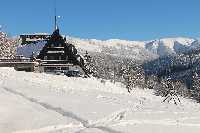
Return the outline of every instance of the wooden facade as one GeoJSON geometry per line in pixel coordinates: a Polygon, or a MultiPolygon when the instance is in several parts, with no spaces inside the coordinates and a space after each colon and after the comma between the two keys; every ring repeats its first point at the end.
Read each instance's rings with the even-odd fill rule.
{"type": "Polygon", "coordinates": [[[32,34],[34,35],[20,35],[21,43],[21,45],[24,45],[37,42],[37,41],[41,41],[42,40],[47,41],[51,36],[50,35],[40,34],[34,34],[36,35],[32,34]]]}
{"type": "Polygon", "coordinates": [[[56,29],[50,37],[46,44],[40,52],[40,53],[37,57],[37,59],[39,59],[43,61],[43,64],[50,67],[46,67],[46,69],[66,69],[70,69],[67,67],[53,67],[56,66],[66,66],[67,63],[68,65],[69,66],[79,66],[84,71],[85,71],[84,66],[84,62],[83,58],[79,55],[77,54],[77,50],[74,45],[67,43],[66,42],[66,38],[62,38],[64,37],[60,35],[59,30],[60,29],[56,29]]]}

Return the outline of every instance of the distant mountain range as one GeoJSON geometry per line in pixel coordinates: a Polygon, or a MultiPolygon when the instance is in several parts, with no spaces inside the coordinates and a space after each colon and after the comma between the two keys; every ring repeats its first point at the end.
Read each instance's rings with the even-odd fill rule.
{"type": "MultiPolygon", "coordinates": [[[[191,78],[194,73],[200,74],[200,40],[196,39],[179,37],[180,38],[169,38],[159,39],[147,41],[131,41],[115,39],[105,40],[105,41],[93,39],[81,39],[67,36],[66,39],[67,42],[73,44],[78,50],[79,54],[84,55],[87,50],[89,54],[91,54],[94,58],[98,58],[101,64],[105,64],[109,61],[111,62],[111,65],[119,65],[118,62],[126,60],[126,59],[136,61],[137,64],[143,64],[145,73],[147,75],[156,75],[160,77],[171,77],[174,79],[179,79],[184,80],[189,87],[191,84],[191,78]],[[115,61],[111,61],[109,60],[115,59],[115,61]]],[[[23,55],[26,57],[31,57],[32,53],[39,54],[40,50],[43,48],[46,43],[45,41],[40,41],[34,44],[20,45],[21,44],[16,45],[16,39],[10,38],[4,33],[0,31],[0,54],[1,58],[4,57],[13,57],[16,53],[19,55],[23,55]]]]}
{"type": "Polygon", "coordinates": [[[177,38],[167,38],[148,41],[130,41],[114,39],[104,41],[92,39],[88,40],[86,39],[82,39],[67,37],[67,41],[75,45],[80,51],[84,51],[95,52],[98,56],[98,53],[108,54],[122,58],[129,58],[138,61],[143,64],[144,71],[146,76],[155,75],[161,79],[163,78],[170,77],[175,80],[181,80],[186,84],[187,88],[191,88],[192,79],[192,75],[196,73],[200,74],[200,41],[197,39],[185,38],[181,37],[177,38]]]}
{"type": "MultiPolygon", "coordinates": [[[[79,52],[83,53],[86,51],[96,53],[96,52],[101,53],[109,54],[115,56],[121,56],[127,58],[131,58],[133,59],[142,61],[153,60],[159,57],[161,57],[169,55],[174,55],[187,52],[193,49],[199,48],[200,46],[200,41],[197,39],[178,37],[180,38],[169,38],[159,39],[147,41],[132,41],[115,39],[105,40],[105,41],[93,39],[82,39],[66,36],[67,42],[71,43],[76,46],[76,47],[79,51],[79,52]]],[[[38,46],[41,50],[41,44],[42,43],[38,43],[39,46],[34,44],[34,48],[29,46],[20,46],[18,50],[19,51],[33,51],[29,48],[36,50],[38,46]],[[21,50],[21,49],[25,49],[26,50],[21,50]]],[[[26,53],[25,55],[30,55],[26,53]]],[[[24,54],[22,53],[20,52],[20,54],[24,54]]]]}
{"type": "Polygon", "coordinates": [[[110,54],[135,58],[135,59],[142,60],[155,59],[156,57],[160,57],[168,55],[172,55],[177,54],[184,53],[192,49],[196,49],[196,48],[200,47],[200,43],[199,40],[195,39],[179,37],[180,38],[167,38],[154,40],[148,41],[131,41],[115,39],[108,40],[104,41],[92,39],[81,39],[69,37],[67,37],[67,40],[71,43],[75,44],[79,49],[85,50],[93,52],[106,52],[110,54]]]}

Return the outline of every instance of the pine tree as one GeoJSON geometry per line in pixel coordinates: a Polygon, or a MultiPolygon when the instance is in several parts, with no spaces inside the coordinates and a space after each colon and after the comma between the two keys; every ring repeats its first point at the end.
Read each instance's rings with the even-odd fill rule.
{"type": "Polygon", "coordinates": [[[1,57],[6,58],[13,58],[15,56],[16,52],[16,43],[17,43],[15,39],[12,39],[8,37],[5,33],[1,32],[0,33],[0,57],[3,58],[1,57]]]}
{"type": "Polygon", "coordinates": [[[164,83],[163,81],[163,85],[164,85],[166,89],[165,93],[166,91],[165,98],[163,101],[163,102],[167,102],[165,101],[170,102],[172,100],[174,103],[175,104],[177,105],[178,103],[182,103],[181,102],[178,95],[177,88],[176,89],[177,85],[176,87],[176,82],[175,82],[170,79],[171,80],[167,79],[164,83]]]}
{"type": "Polygon", "coordinates": [[[126,87],[129,93],[130,93],[133,88],[136,87],[144,88],[145,84],[145,80],[143,70],[141,66],[137,66],[137,65],[135,66],[131,65],[129,66],[125,69],[123,69],[123,79],[124,77],[126,87]]]}
{"type": "Polygon", "coordinates": [[[154,75],[150,75],[152,76],[146,76],[145,78],[145,82],[146,88],[152,89],[156,90],[158,88],[156,87],[161,88],[159,87],[157,86],[159,85],[158,81],[158,77],[154,75]]]}
{"type": "Polygon", "coordinates": [[[97,73],[94,62],[96,61],[89,55],[87,51],[86,52],[84,56],[84,61],[85,63],[84,64],[88,74],[92,74],[94,77],[96,73],[97,73]]]}
{"type": "Polygon", "coordinates": [[[192,92],[192,97],[198,101],[200,101],[200,76],[195,72],[192,77],[192,87],[191,94],[192,92]]]}

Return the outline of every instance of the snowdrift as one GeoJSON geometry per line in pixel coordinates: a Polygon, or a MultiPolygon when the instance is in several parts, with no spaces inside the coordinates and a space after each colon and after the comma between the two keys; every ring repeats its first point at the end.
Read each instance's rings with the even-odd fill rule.
{"type": "Polygon", "coordinates": [[[181,98],[181,104],[177,106],[172,103],[162,103],[163,98],[153,95],[153,90],[144,90],[136,88],[131,95],[127,91],[121,84],[113,84],[109,82],[101,82],[100,80],[93,78],[86,79],[80,78],[70,78],[62,76],[34,73],[18,72],[9,68],[0,68],[0,114],[2,114],[0,120],[0,132],[7,133],[13,132],[18,133],[56,133],[60,132],[73,133],[77,132],[86,133],[92,132],[99,133],[130,133],[134,132],[139,133],[147,132],[151,133],[166,132],[174,133],[181,132],[198,132],[200,128],[200,121],[199,104],[189,100],[181,98]]]}

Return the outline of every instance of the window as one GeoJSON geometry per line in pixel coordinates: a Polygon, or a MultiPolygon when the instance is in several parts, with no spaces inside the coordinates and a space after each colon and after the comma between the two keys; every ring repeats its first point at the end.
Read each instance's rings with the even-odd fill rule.
{"type": "Polygon", "coordinates": [[[59,56],[59,60],[62,60],[62,58],[63,57],[59,56]]]}
{"type": "Polygon", "coordinates": [[[49,56],[50,61],[51,60],[54,60],[54,56],[49,56]]]}

